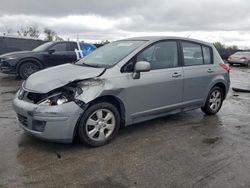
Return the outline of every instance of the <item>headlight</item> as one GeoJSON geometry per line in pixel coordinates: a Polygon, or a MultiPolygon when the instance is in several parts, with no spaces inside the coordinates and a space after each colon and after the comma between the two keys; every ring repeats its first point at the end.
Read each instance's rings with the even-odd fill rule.
{"type": "Polygon", "coordinates": [[[52,106],[57,105],[61,105],[71,101],[75,101],[78,96],[83,92],[81,88],[77,87],[64,87],[58,91],[54,91],[54,92],[47,95],[47,97],[43,98],[41,101],[37,102],[37,104],[42,105],[52,106]]]}
{"type": "Polygon", "coordinates": [[[17,59],[17,57],[6,57],[1,60],[4,61],[5,61],[17,59]]]}
{"type": "Polygon", "coordinates": [[[44,105],[48,106],[59,105],[66,103],[70,100],[67,96],[62,93],[59,93],[52,95],[43,100],[37,103],[40,105],[44,105]]]}
{"type": "Polygon", "coordinates": [[[18,99],[22,100],[24,97],[25,91],[21,88],[20,88],[17,93],[17,95],[18,99]]]}

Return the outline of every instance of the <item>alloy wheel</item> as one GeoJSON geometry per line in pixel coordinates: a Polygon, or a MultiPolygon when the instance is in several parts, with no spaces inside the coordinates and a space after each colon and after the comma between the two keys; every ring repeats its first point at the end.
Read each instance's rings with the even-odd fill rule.
{"type": "Polygon", "coordinates": [[[222,101],[222,97],[220,92],[219,90],[215,90],[211,93],[210,97],[209,102],[210,109],[214,111],[217,111],[220,107],[222,101]]]}
{"type": "Polygon", "coordinates": [[[113,132],[115,128],[116,118],[115,120],[115,115],[110,110],[106,109],[99,109],[95,111],[94,111],[88,118],[86,122],[86,132],[89,138],[96,141],[103,141],[107,139],[113,132]]]}

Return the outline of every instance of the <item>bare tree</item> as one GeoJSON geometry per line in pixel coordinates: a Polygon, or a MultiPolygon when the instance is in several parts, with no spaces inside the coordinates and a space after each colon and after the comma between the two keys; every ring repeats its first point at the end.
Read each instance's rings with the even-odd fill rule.
{"type": "Polygon", "coordinates": [[[40,30],[39,30],[38,26],[30,26],[29,31],[29,33],[30,37],[37,38],[39,38],[40,34],[40,30]]]}
{"type": "Polygon", "coordinates": [[[40,35],[40,31],[38,27],[39,26],[34,25],[32,26],[25,26],[20,28],[17,32],[19,36],[25,36],[23,37],[27,36],[35,38],[38,38],[40,35]]]}
{"type": "Polygon", "coordinates": [[[13,29],[8,26],[4,25],[6,26],[4,26],[5,30],[4,34],[11,34],[13,30],[13,29]]]}
{"type": "Polygon", "coordinates": [[[44,31],[44,33],[46,36],[45,40],[52,41],[55,39],[56,39],[57,34],[56,33],[56,32],[48,28],[45,28],[44,31]]]}
{"type": "Polygon", "coordinates": [[[61,36],[56,35],[55,40],[56,41],[63,41],[63,38],[59,37],[61,36]]]}

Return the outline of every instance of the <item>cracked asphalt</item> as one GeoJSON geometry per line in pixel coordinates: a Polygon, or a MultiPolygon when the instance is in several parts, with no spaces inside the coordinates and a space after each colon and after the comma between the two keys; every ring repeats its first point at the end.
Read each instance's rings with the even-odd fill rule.
{"type": "MultiPolygon", "coordinates": [[[[12,100],[16,91],[20,87],[21,81],[12,76],[0,74],[0,187],[101,187],[113,187],[117,188],[130,187],[211,187],[215,188],[228,187],[250,187],[250,93],[238,93],[231,90],[220,112],[215,116],[206,116],[199,110],[169,116],[130,126],[120,130],[115,140],[106,146],[95,148],[90,148],[83,146],[77,141],[72,144],[58,144],[41,141],[28,135],[18,127],[15,114],[12,108],[12,100]]],[[[250,68],[242,67],[233,67],[231,73],[232,86],[243,87],[250,87],[250,68]]]]}

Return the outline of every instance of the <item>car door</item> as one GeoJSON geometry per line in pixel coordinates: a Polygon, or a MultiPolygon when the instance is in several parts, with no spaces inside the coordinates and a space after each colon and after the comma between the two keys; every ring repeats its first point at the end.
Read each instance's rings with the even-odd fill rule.
{"type": "Polygon", "coordinates": [[[133,122],[140,121],[140,119],[146,119],[151,116],[156,116],[168,111],[176,109],[180,106],[182,101],[183,83],[183,72],[182,67],[179,66],[179,63],[177,41],[166,41],[158,42],[152,45],[141,52],[133,59],[134,63],[140,61],[146,61],[150,62],[151,66],[151,70],[148,72],[142,72],[139,79],[133,79],[131,75],[127,83],[128,85],[126,91],[128,112],[133,122]]]}
{"type": "Polygon", "coordinates": [[[212,48],[208,46],[202,44],[185,41],[182,41],[181,44],[182,48],[183,60],[184,84],[183,102],[188,106],[199,106],[203,103],[204,99],[207,95],[208,87],[210,87],[210,83],[211,83],[216,71],[216,65],[213,64],[212,48]]]}
{"type": "Polygon", "coordinates": [[[69,44],[71,43],[65,42],[60,42],[55,44],[48,49],[48,54],[46,59],[48,67],[49,66],[54,66],[63,64],[68,63],[70,63],[76,61],[76,54],[71,46],[69,44]]]}

